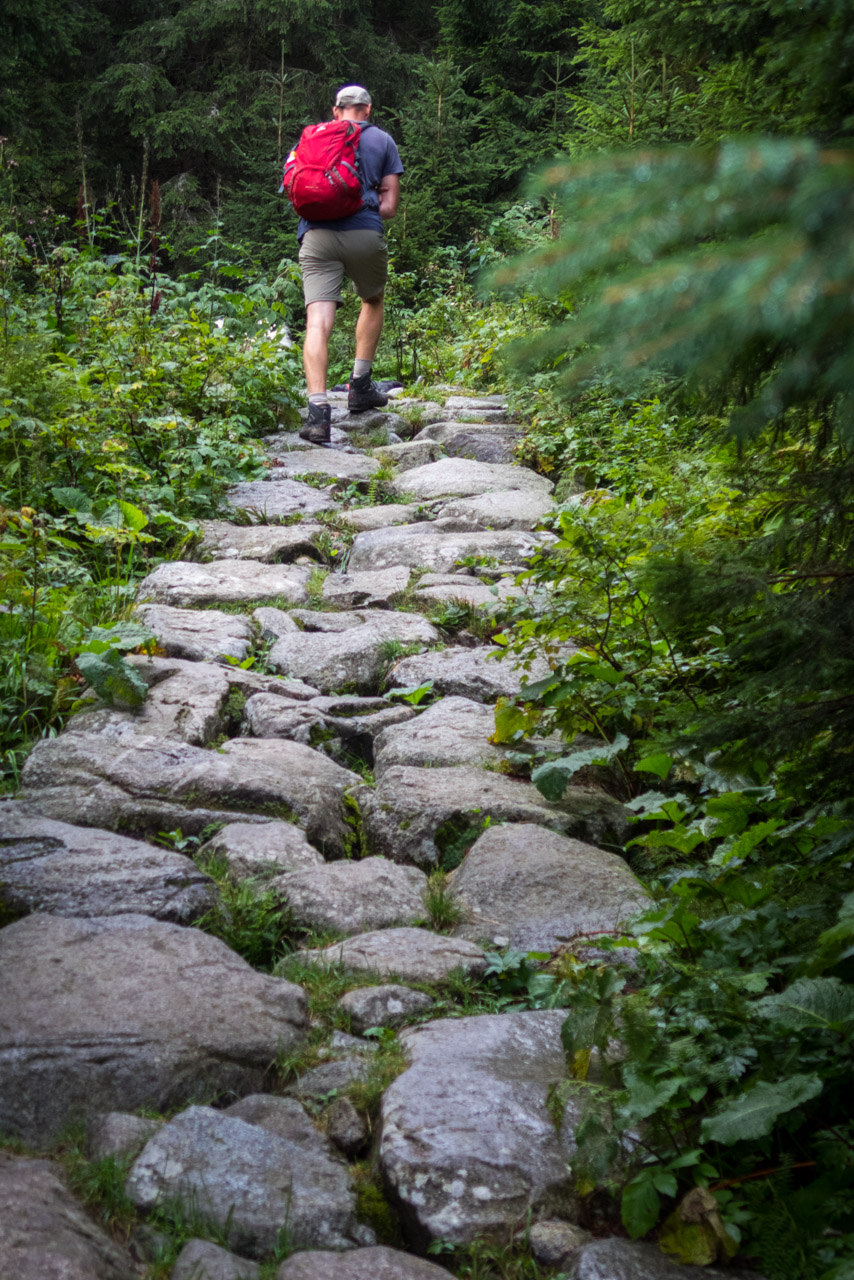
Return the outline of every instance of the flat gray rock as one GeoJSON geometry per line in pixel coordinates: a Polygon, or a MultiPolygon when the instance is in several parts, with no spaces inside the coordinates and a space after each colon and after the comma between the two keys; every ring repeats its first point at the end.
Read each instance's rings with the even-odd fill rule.
{"type": "Polygon", "coordinates": [[[332,427],[345,431],[348,435],[363,436],[372,436],[376,433],[384,432],[401,437],[409,430],[409,422],[399,414],[385,409],[370,410],[351,413],[346,407],[346,403],[340,408],[333,406],[332,417],[332,427]]]}
{"type": "Polygon", "coordinates": [[[0,1275],[6,1280],[131,1280],[137,1273],[129,1255],[97,1226],[67,1188],[59,1168],[47,1160],[33,1159],[0,1151],[0,1275]]]}
{"type": "Polygon", "coordinates": [[[217,895],[213,882],[186,856],[105,830],[77,826],[28,813],[13,804],[0,809],[0,902],[13,913],[40,912],[53,915],[88,917],[133,913],[189,925],[215,904],[217,895]]]}
{"type": "Polygon", "coordinates": [[[516,697],[525,686],[547,677],[551,673],[548,664],[542,659],[535,659],[527,670],[523,670],[514,664],[510,657],[501,658],[501,651],[489,646],[471,648],[453,647],[442,650],[434,650],[402,659],[394,665],[389,677],[395,685],[403,687],[418,686],[432,679],[436,692],[445,696],[455,695],[486,703],[494,704],[500,697],[516,697]]]}
{"type": "Polygon", "coordinates": [[[503,750],[488,740],[495,731],[494,713],[492,707],[464,698],[451,696],[441,699],[407,722],[384,729],[375,742],[375,769],[378,776],[394,765],[429,767],[467,765],[471,766],[498,765],[504,758],[503,750]]]}
{"type": "Polygon", "coordinates": [[[489,464],[512,465],[516,456],[515,448],[521,433],[517,429],[500,434],[496,425],[490,430],[477,429],[477,424],[473,424],[467,429],[463,426],[444,441],[443,448],[447,455],[489,464]]]}
{"type": "Polygon", "coordinates": [[[381,466],[377,459],[353,452],[343,452],[334,448],[312,448],[287,456],[278,456],[275,470],[270,473],[270,480],[276,482],[281,478],[297,477],[309,474],[320,475],[345,482],[370,480],[381,466]]]}
{"type": "Polygon", "coordinates": [[[342,510],[340,518],[343,523],[353,529],[361,531],[408,524],[424,519],[424,507],[420,504],[389,503],[376,506],[354,507],[342,510]]]}
{"type": "Polygon", "coordinates": [[[339,505],[330,491],[318,489],[295,480],[281,479],[274,484],[267,480],[242,482],[231,487],[226,494],[226,506],[232,510],[244,512],[257,521],[273,522],[297,515],[307,516],[334,509],[339,505]]]}
{"type": "Polygon", "coordinates": [[[647,894],[621,857],[531,823],[517,823],[489,828],[470,849],[463,862],[450,878],[450,894],[466,915],[454,934],[479,941],[501,937],[506,945],[525,951],[551,952],[582,937],[617,931],[620,924],[651,904],[647,894]]]}
{"type": "Polygon", "coordinates": [[[306,522],[290,526],[257,524],[235,525],[225,521],[211,520],[201,522],[202,537],[198,549],[201,554],[212,559],[248,559],[268,563],[293,561],[300,556],[318,556],[314,539],[322,532],[322,525],[306,522]]]}
{"type": "Polygon", "coordinates": [[[324,864],[322,856],[308,841],[303,830],[291,823],[274,820],[264,823],[232,822],[225,826],[198,851],[200,861],[209,857],[221,859],[227,864],[229,877],[235,882],[250,879],[265,881],[284,873],[300,871],[324,864]]]}
{"type": "Polygon", "coordinates": [[[474,395],[450,394],[445,401],[445,410],[453,413],[464,412],[489,411],[495,412],[506,409],[506,398],[501,394],[486,393],[481,395],[474,395]]]}
{"type": "Polygon", "coordinates": [[[297,954],[307,962],[319,965],[340,964],[351,970],[377,973],[381,977],[397,977],[406,981],[440,981],[457,969],[469,976],[479,976],[485,968],[486,958],[481,948],[464,940],[444,937],[421,928],[401,927],[365,933],[319,950],[304,949],[297,954]]]}
{"type": "Polygon", "coordinates": [[[525,468],[511,465],[494,465],[457,458],[445,458],[433,463],[407,471],[390,483],[392,491],[411,500],[429,501],[443,497],[465,497],[498,490],[520,490],[539,493],[552,493],[553,482],[525,468]]]}
{"type": "Polygon", "coordinates": [[[217,663],[188,661],[183,659],[129,655],[126,660],[148,685],[148,696],[137,708],[122,710],[95,704],[94,709],[81,711],[70,723],[75,733],[92,733],[127,740],[133,732],[159,738],[174,739],[201,746],[206,745],[225,730],[228,719],[227,705],[234,677],[234,669],[217,663]]]}
{"type": "Polygon", "coordinates": [[[490,557],[497,562],[520,567],[542,545],[542,536],[516,530],[502,531],[454,531],[425,522],[417,524],[378,529],[357,534],[352,547],[348,567],[350,573],[381,570],[394,566],[407,565],[447,574],[468,557],[490,557]]]}
{"type": "Polygon", "coordinates": [[[547,492],[516,490],[500,490],[470,497],[458,498],[444,503],[439,510],[440,516],[473,519],[485,527],[497,530],[507,529],[532,530],[554,509],[554,502],[547,492]]]}
{"type": "Polygon", "coordinates": [[[589,1242],[592,1238],[588,1232],[567,1222],[557,1219],[549,1219],[532,1224],[528,1232],[528,1243],[534,1257],[541,1265],[554,1268],[565,1268],[583,1245],[589,1242]]]}
{"type": "Polygon", "coordinates": [[[248,700],[245,711],[245,721],[250,734],[264,738],[282,737],[313,746],[345,764],[350,756],[356,756],[370,764],[374,757],[373,740],[387,727],[406,722],[414,716],[414,709],[408,706],[391,704],[381,699],[359,698],[339,699],[318,697],[307,702],[301,702],[267,694],[257,694],[248,700]],[[327,706],[337,703],[366,704],[363,714],[352,708],[338,715],[327,706]]]}
{"type": "Polygon", "coordinates": [[[179,1255],[172,1270],[170,1280],[258,1280],[260,1273],[259,1265],[250,1260],[241,1258],[209,1241],[200,1239],[192,1239],[186,1244],[179,1255]]]}
{"type": "Polygon", "coordinates": [[[370,1065],[363,1054],[352,1053],[342,1058],[327,1062],[301,1073],[294,1084],[289,1085],[287,1092],[294,1097],[304,1099],[314,1103],[327,1101],[329,1097],[344,1092],[353,1085],[364,1081],[370,1073],[370,1065]]]}
{"type": "Polygon", "coordinates": [[[290,612],[282,609],[269,606],[263,606],[254,610],[251,616],[260,629],[262,639],[267,641],[278,639],[280,636],[299,632],[300,628],[290,612]]]}
{"type": "Polygon", "coordinates": [[[391,566],[379,571],[332,573],[325,579],[321,595],[325,602],[346,609],[362,607],[375,608],[388,608],[405,593],[412,573],[407,566],[391,566]]]}
{"type": "Polygon", "coordinates": [[[34,1144],[49,1141],[74,1117],[90,1117],[116,1109],[171,1108],[194,1096],[257,1089],[276,1055],[294,1050],[306,1036],[307,1006],[303,991],[291,983],[259,973],[217,939],[205,933],[135,915],[83,920],[34,914],[0,930],[0,971],[16,974],[14,983],[0,984],[0,1130],[34,1144]]]}
{"type": "Polygon", "coordinates": [[[370,857],[359,861],[342,861],[283,875],[272,882],[271,887],[286,899],[294,920],[301,927],[319,932],[328,931],[349,934],[418,922],[426,916],[424,900],[427,884],[426,876],[414,867],[402,867],[378,857],[370,857]]]}
{"type": "Polygon", "coordinates": [[[448,1280],[449,1273],[443,1268],[423,1259],[383,1246],[378,1246],[340,1254],[323,1251],[293,1254],[277,1270],[277,1280],[448,1280]]]}
{"type": "Polygon", "coordinates": [[[110,1157],[121,1160],[130,1156],[136,1156],[146,1143],[163,1126],[161,1120],[138,1116],[127,1112],[113,1111],[93,1118],[87,1127],[86,1144],[86,1154],[90,1160],[98,1160],[110,1157]]]}
{"type": "Polygon", "coordinates": [[[387,446],[374,450],[374,455],[383,463],[390,463],[396,467],[398,473],[438,460],[442,453],[441,446],[433,439],[420,439],[387,446]]]}
{"type": "Polygon", "coordinates": [[[583,1246],[574,1256],[570,1273],[571,1280],[763,1280],[756,1273],[730,1268],[687,1266],[675,1262],[666,1257],[657,1246],[614,1237],[593,1241],[583,1246]]]}
{"type": "Polygon", "coordinates": [[[475,841],[486,818],[493,822],[534,823],[592,843],[621,845],[629,828],[623,806],[601,793],[569,788],[560,803],[546,801],[533,784],[497,773],[467,766],[427,768],[393,765],[380,774],[375,791],[361,786],[356,793],[370,847],[375,854],[430,870],[442,865],[448,848],[457,847],[467,830],[475,841]]]}
{"type": "Polygon", "coordinates": [[[369,1136],[367,1125],[350,1099],[345,1096],[340,1096],[335,1099],[325,1113],[326,1132],[333,1145],[347,1157],[354,1158],[366,1146],[369,1136]]]}
{"type": "Polygon", "coordinates": [[[516,586],[513,578],[502,578],[494,583],[485,582],[468,574],[445,574],[429,573],[423,575],[413,593],[416,603],[423,604],[433,601],[454,602],[495,611],[500,610],[507,600],[516,598],[523,594],[523,588],[516,586]]]}
{"type": "Polygon", "coordinates": [[[165,1201],[182,1204],[224,1229],[230,1249],[256,1257],[272,1251],[285,1227],[296,1246],[325,1246],[341,1250],[356,1245],[355,1199],[346,1166],[337,1158],[299,1105],[290,1100],[281,1099],[280,1122],[275,1131],[208,1107],[192,1106],[169,1122],[148,1143],[132,1167],[125,1186],[128,1196],[139,1208],[150,1209],[165,1201]],[[293,1110],[285,1124],[285,1108],[293,1110]]]}
{"type": "Polygon", "coordinates": [[[244,617],[213,610],[188,610],[165,605],[148,604],[139,606],[137,613],[140,619],[155,635],[159,646],[167,655],[192,661],[214,663],[225,657],[232,657],[240,661],[247,657],[252,645],[253,635],[251,626],[244,617]]]}
{"type": "Polygon", "coordinates": [[[395,1026],[415,1014],[426,1012],[433,1004],[432,998],[427,994],[399,984],[386,984],[372,987],[360,987],[346,993],[339,1003],[349,1016],[352,1030],[360,1035],[372,1027],[395,1026]]]}
{"type": "Polygon", "coordinates": [[[252,560],[225,559],[199,564],[183,561],[163,562],[142,581],[138,589],[138,599],[142,602],[151,601],[181,608],[201,607],[209,604],[258,602],[282,598],[294,603],[302,603],[308,599],[306,587],[311,571],[307,566],[263,564],[252,560]]]}
{"type": "Polygon", "coordinates": [[[421,1249],[435,1238],[463,1244],[484,1237],[505,1241],[529,1214],[567,1213],[574,1203],[570,1112],[559,1134],[548,1108],[549,1087],[566,1077],[566,1061],[559,1034],[565,1011],[538,1011],[440,1020],[403,1031],[400,1036],[412,1063],[389,1087],[382,1102],[380,1160],[385,1180],[401,1211],[408,1237],[421,1249]]]}
{"type": "Polygon", "coordinates": [[[211,823],[246,820],[252,813],[260,820],[283,816],[297,819],[311,842],[334,857],[344,853],[348,833],[342,796],[360,778],[307,746],[282,740],[233,739],[214,752],[177,742],[166,742],[138,734],[126,743],[68,731],[55,739],[43,739],[32,751],[23,770],[24,799],[47,816],[81,825],[151,834],[180,828],[185,835],[198,833],[211,823]]]}
{"type": "Polygon", "coordinates": [[[353,615],[316,615],[322,630],[282,636],[272,647],[267,661],[274,670],[311,682],[328,694],[348,689],[365,694],[376,693],[388,666],[389,645],[428,644],[440,640],[439,632],[421,615],[386,611],[370,611],[371,615],[363,621],[353,615]],[[340,619],[346,629],[337,630],[331,619],[340,619]]]}

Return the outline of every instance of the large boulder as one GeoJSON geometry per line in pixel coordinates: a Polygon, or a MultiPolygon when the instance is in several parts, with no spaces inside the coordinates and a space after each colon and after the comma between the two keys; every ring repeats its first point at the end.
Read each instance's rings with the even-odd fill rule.
{"type": "Polygon", "coordinates": [[[450,871],[488,822],[535,823],[591,843],[622,845],[629,825],[623,806],[602,793],[569,788],[560,803],[547,802],[533,784],[493,772],[467,766],[428,768],[393,765],[381,774],[375,791],[362,786],[356,793],[371,851],[386,858],[430,869],[441,866],[450,871]],[[456,862],[448,865],[452,846],[456,853],[456,862]]]}
{"type": "Polygon", "coordinates": [[[371,857],[358,861],[342,861],[280,876],[270,886],[285,897],[296,924],[311,931],[350,934],[417,922],[425,917],[426,876],[414,867],[402,867],[378,857],[371,857]]]}
{"type": "Polygon", "coordinates": [[[429,602],[456,603],[497,611],[509,600],[523,595],[523,588],[516,585],[513,576],[501,578],[494,584],[471,575],[457,572],[453,574],[443,574],[427,573],[420,578],[414,593],[415,603],[422,604],[429,602]]]}
{"type": "Polygon", "coordinates": [[[378,775],[395,765],[428,767],[465,765],[474,766],[498,765],[504,758],[503,750],[489,741],[496,728],[492,708],[467,698],[450,696],[442,699],[428,707],[418,716],[403,723],[387,727],[378,735],[375,745],[375,768],[378,775]]]}
{"type": "Polygon", "coordinates": [[[22,774],[25,798],[45,815],[77,824],[154,834],[180,828],[185,835],[198,833],[211,823],[285,816],[299,821],[313,845],[335,857],[345,852],[348,836],[343,794],[360,779],[311,748],[285,740],[234,739],[225,743],[216,753],[178,742],[163,741],[141,735],[117,742],[105,736],[67,732],[55,739],[40,741],[29,756],[22,774]]]}
{"type": "Polygon", "coordinates": [[[320,966],[339,964],[353,971],[375,973],[382,977],[397,977],[405,981],[422,982],[441,981],[457,969],[467,976],[479,976],[485,971],[486,957],[481,948],[465,940],[448,938],[421,928],[402,927],[384,929],[358,935],[323,949],[304,949],[297,954],[306,962],[320,966]]]}
{"type": "Polygon", "coordinates": [[[358,532],[395,525],[410,524],[424,519],[424,507],[420,504],[389,503],[375,506],[357,507],[342,510],[339,517],[343,524],[358,532]]]}
{"type": "Polygon", "coordinates": [[[133,913],[189,925],[213,905],[217,896],[213,882],[186,856],[108,831],[77,826],[43,817],[13,803],[0,808],[0,902],[12,913],[40,912],[53,915],[89,917],[133,913]]]}
{"type": "Polygon", "coordinates": [[[70,1193],[58,1168],[46,1160],[26,1158],[0,1150],[0,1276],[5,1280],[129,1280],[138,1274],[127,1252],[101,1230],[70,1193]]]}
{"type": "Polygon", "coordinates": [[[395,646],[425,645],[439,641],[439,632],[422,615],[381,610],[365,610],[363,614],[316,614],[305,620],[312,630],[284,635],[273,646],[268,657],[269,665],[276,670],[311,682],[328,694],[348,690],[369,694],[377,692],[387,668],[389,650],[393,655],[395,646]]]}
{"type": "Polygon", "coordinates": [[[400,984],[386,984],[372,987],[359,987],[347,992],[339,1003],[349,1017],[352,1030],[360,1035],[372,1027],[394,1026],[412,1015],[425,1012],[434,1003],[429,995],[400,984]]]}
{"type": "Polygon", "coordinates": [[[352,452],[346,452],[332,448],[311,448],[311,449],[277,456],[275,469],[270,473],[269,480],[274,481],[307,475],[318,475],[345,482],[370,481],[381,465],[375,458],[352,452]]]}
{"type": "Polygon", "coordinates": [[[260,1269],[257,1263],[247,1259],[241,1258],[209,1241],[200,1239],[191,1239],[183,1248],[176,1261],[169,1280],[258,1280],[260,1269]]]}
{"type": "Polygon", "coordinates": [[[192,1106],[167,1123],[146,1145],[130,1170],[125,1188],[130,1199],[142,1209],[151,1209],[165,1202],[180,1205],[222,1227],[230,1249],[256,1257],[274,1250],[286,1230],[294,1244],[303,1247],[353,1248],[361,1240],[355,1217],[355,1197],[346,1167],[295,1100],[278,1098],[277,1123],[274,1128],[201,1106],[192,1106]]]}
{"type": "Polygon", "coordinates": [[[226,494],[227,506],[232,510],[246,513],[259,522],[271,522],[299,515],[304,516],[334,509],[338,505],[330,491],[318,489],[295,480],[283,479],[273,483],[268,480],[241,482],[231,487],[226,494]]]}
{"type": "Polygon", "coordinates": [[[497,490],[521,490],[529,492],[550,493],[554,487],[552,482],[524,468],[511,465],[497,465],[456,458],[445,458],[433,463],[406,471],[392,482],[392,490],[403,497],[425,501],[454,496],[466,497],[497,490]]]}
{"type": "Polygon", "coordinates": [[[452,647],[403,658],[392,668],[391,677],[396,685],[405,687],[418,686],[432,680],[436,692],[444,696],[455,695],[486,703],[494,703],[501,697],[511,698],[520,694],[525,686],[548,677],[552,670],[544,659],[535,658],[527,670],[521,669],[508,658],[502,660],[501,652],[486,645],[473,648],[452,647]]]}
{"type": "Polygon", "coordinates": [[[322,598],[326,603],[345,609],[358,608],[388,608],[405,593],[411,576],[410,568],[403,566],[393,566],[379,571],[336,573],[329,574],[323,583],[322,598]]]}
{"type": "Polygon", "coordinates": [[[308,1025],[305,993],[292,983],[258,973],[215,937],[134,914],[85,920],[34,914],[0,930],[0,971],[15,974],[15,981],[0,985],[0,1130],[37,1144],[51,1139],[74,1117],[149,1106],[162,1111],[194,1096],[257,1089],[277,1054],[292,1051],[302,1042],[308,1025]]]}
{"type": "Polygon", "coordinates": [[[649,904],[648,896],[620,856],[527,822],[489,828],[475,843],[449,881],[451,896],[464,913],[464,921],[454,929],[455,935],[477,940],[501,938],[502,944],[527,951],[553,951],[581,937],[617,931],[621,923],[649,904]]]}
{"type": "Polygon", "coordinates": [[[548,492],[521,490],[497,490],[478,495],[445,501],[439,510],[440,516],[473,519],[492,529],[534,529],[554,508],[554,502],[548,492]]]}
{"type": "Polygon", "coordinates": [[[408,1237],[419,1249],[438,1238],[462,1244],[484,1236],[506,1240],[528,1216],[571,1215],[575,1203],[572,1172],[571,1108],[559,1131],[547,1105],[551,1087],[566,1077],[566,1060],[560,1037],[563,1011],[538,1011],[434,1021],[400,1033],[411,1064],[389,1087],[382,1102],[380,1160],[385,1180],[401,1211],[408,1237]]]}
{"type": "Polygon", "coordinates": [[[166,605],[140,605],[136,611],[141,621],[156,636],[158,645],[167,655],[196,662],[214,662],[230,657],[242,662],[251,650],[253,639],[252,627],[244,617],[215,610],[188,610],[166,605]]]}
{"type": "Polygon", "coordinates": [[[498,562],[521,567],[540,545],[542,538],[552,535],[539,535],[517,530],[501,531],[437,529],[433,523],[424,523],[381,528],[357,534],[352,547],[348,567],[350,573],[375,572],[397,566],[410,566],[447,574],[466,558],[487,556],[498,562]]]}
{"type": "Polygon", "coordinates": [[[295,1253],[278,1268],[276,1280],[448,1280],[448,1271],[428,1261],[382,1245],[341,1254],[324,1251],[295,1253]]]}
{"type": "Polygon", "coordinates": [[[307,566],[297,565],[264,564],[254,560],[222,559],[203,564],[184,561],[168,561],[161,564],[139,584],[138,599],[142,602],[150,601],[182,608],[196,608],[224,603],[235,604],[281,599],[300,604],[308,599],[307,584],[311,571],[307,566]]]}
{"type": "Polygon", "coordinates": [[[198,550],[201,556],[215,560],[244,559],[268,563],[293,561],[302,556],[319,557],[315,541],[322,531],[321,524],[306,522],[289,526],[261,524],[236,525],[226,521],[211,520],[201,522],[202,535],[198,550]]]}

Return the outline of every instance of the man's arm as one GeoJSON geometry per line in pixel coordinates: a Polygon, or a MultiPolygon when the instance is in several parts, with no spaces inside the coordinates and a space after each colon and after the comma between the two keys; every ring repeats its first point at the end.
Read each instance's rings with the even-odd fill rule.
{"type": "Polygon", "coordinates": [[[389,220],[396,214],[400,197],[400,174],[387,174],[382,179],[378,191],[380,217],[384,220],[389,220]]]}

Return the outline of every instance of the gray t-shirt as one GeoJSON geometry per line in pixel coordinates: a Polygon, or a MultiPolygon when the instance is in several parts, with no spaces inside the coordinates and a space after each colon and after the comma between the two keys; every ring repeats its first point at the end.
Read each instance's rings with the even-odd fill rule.
{"type": "Polygon", "coordinates": [[[308,229],[323,228],[334,230],[373,229],[383,231],[383,224],[379,214],[379,203],[378,188],[386,175],[402,174],[404,170],[396,144],[391,136],[373,124],[360,122],[361,134],[359,153],[363,200],[363,206],[356,213],[340,219],[310,221],[300,218],[297,235],[300,241],[308,229]]]}

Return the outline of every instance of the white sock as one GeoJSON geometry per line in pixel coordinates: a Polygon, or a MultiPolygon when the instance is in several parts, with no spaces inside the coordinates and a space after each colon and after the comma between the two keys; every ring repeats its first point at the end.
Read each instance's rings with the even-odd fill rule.
{"type": "Polygon", "coordinates": [[[323,406],[328,405],[328,396],[326,391],[320,393],[310,394],[308,398],[308,403],[323,406]]]}
{"type": "Polygon", "coordinates": [[[353,377],[356,378],[366,375],[370,375],[372,368],[372,361],[357,358],[354,360],[353,377]]]}

